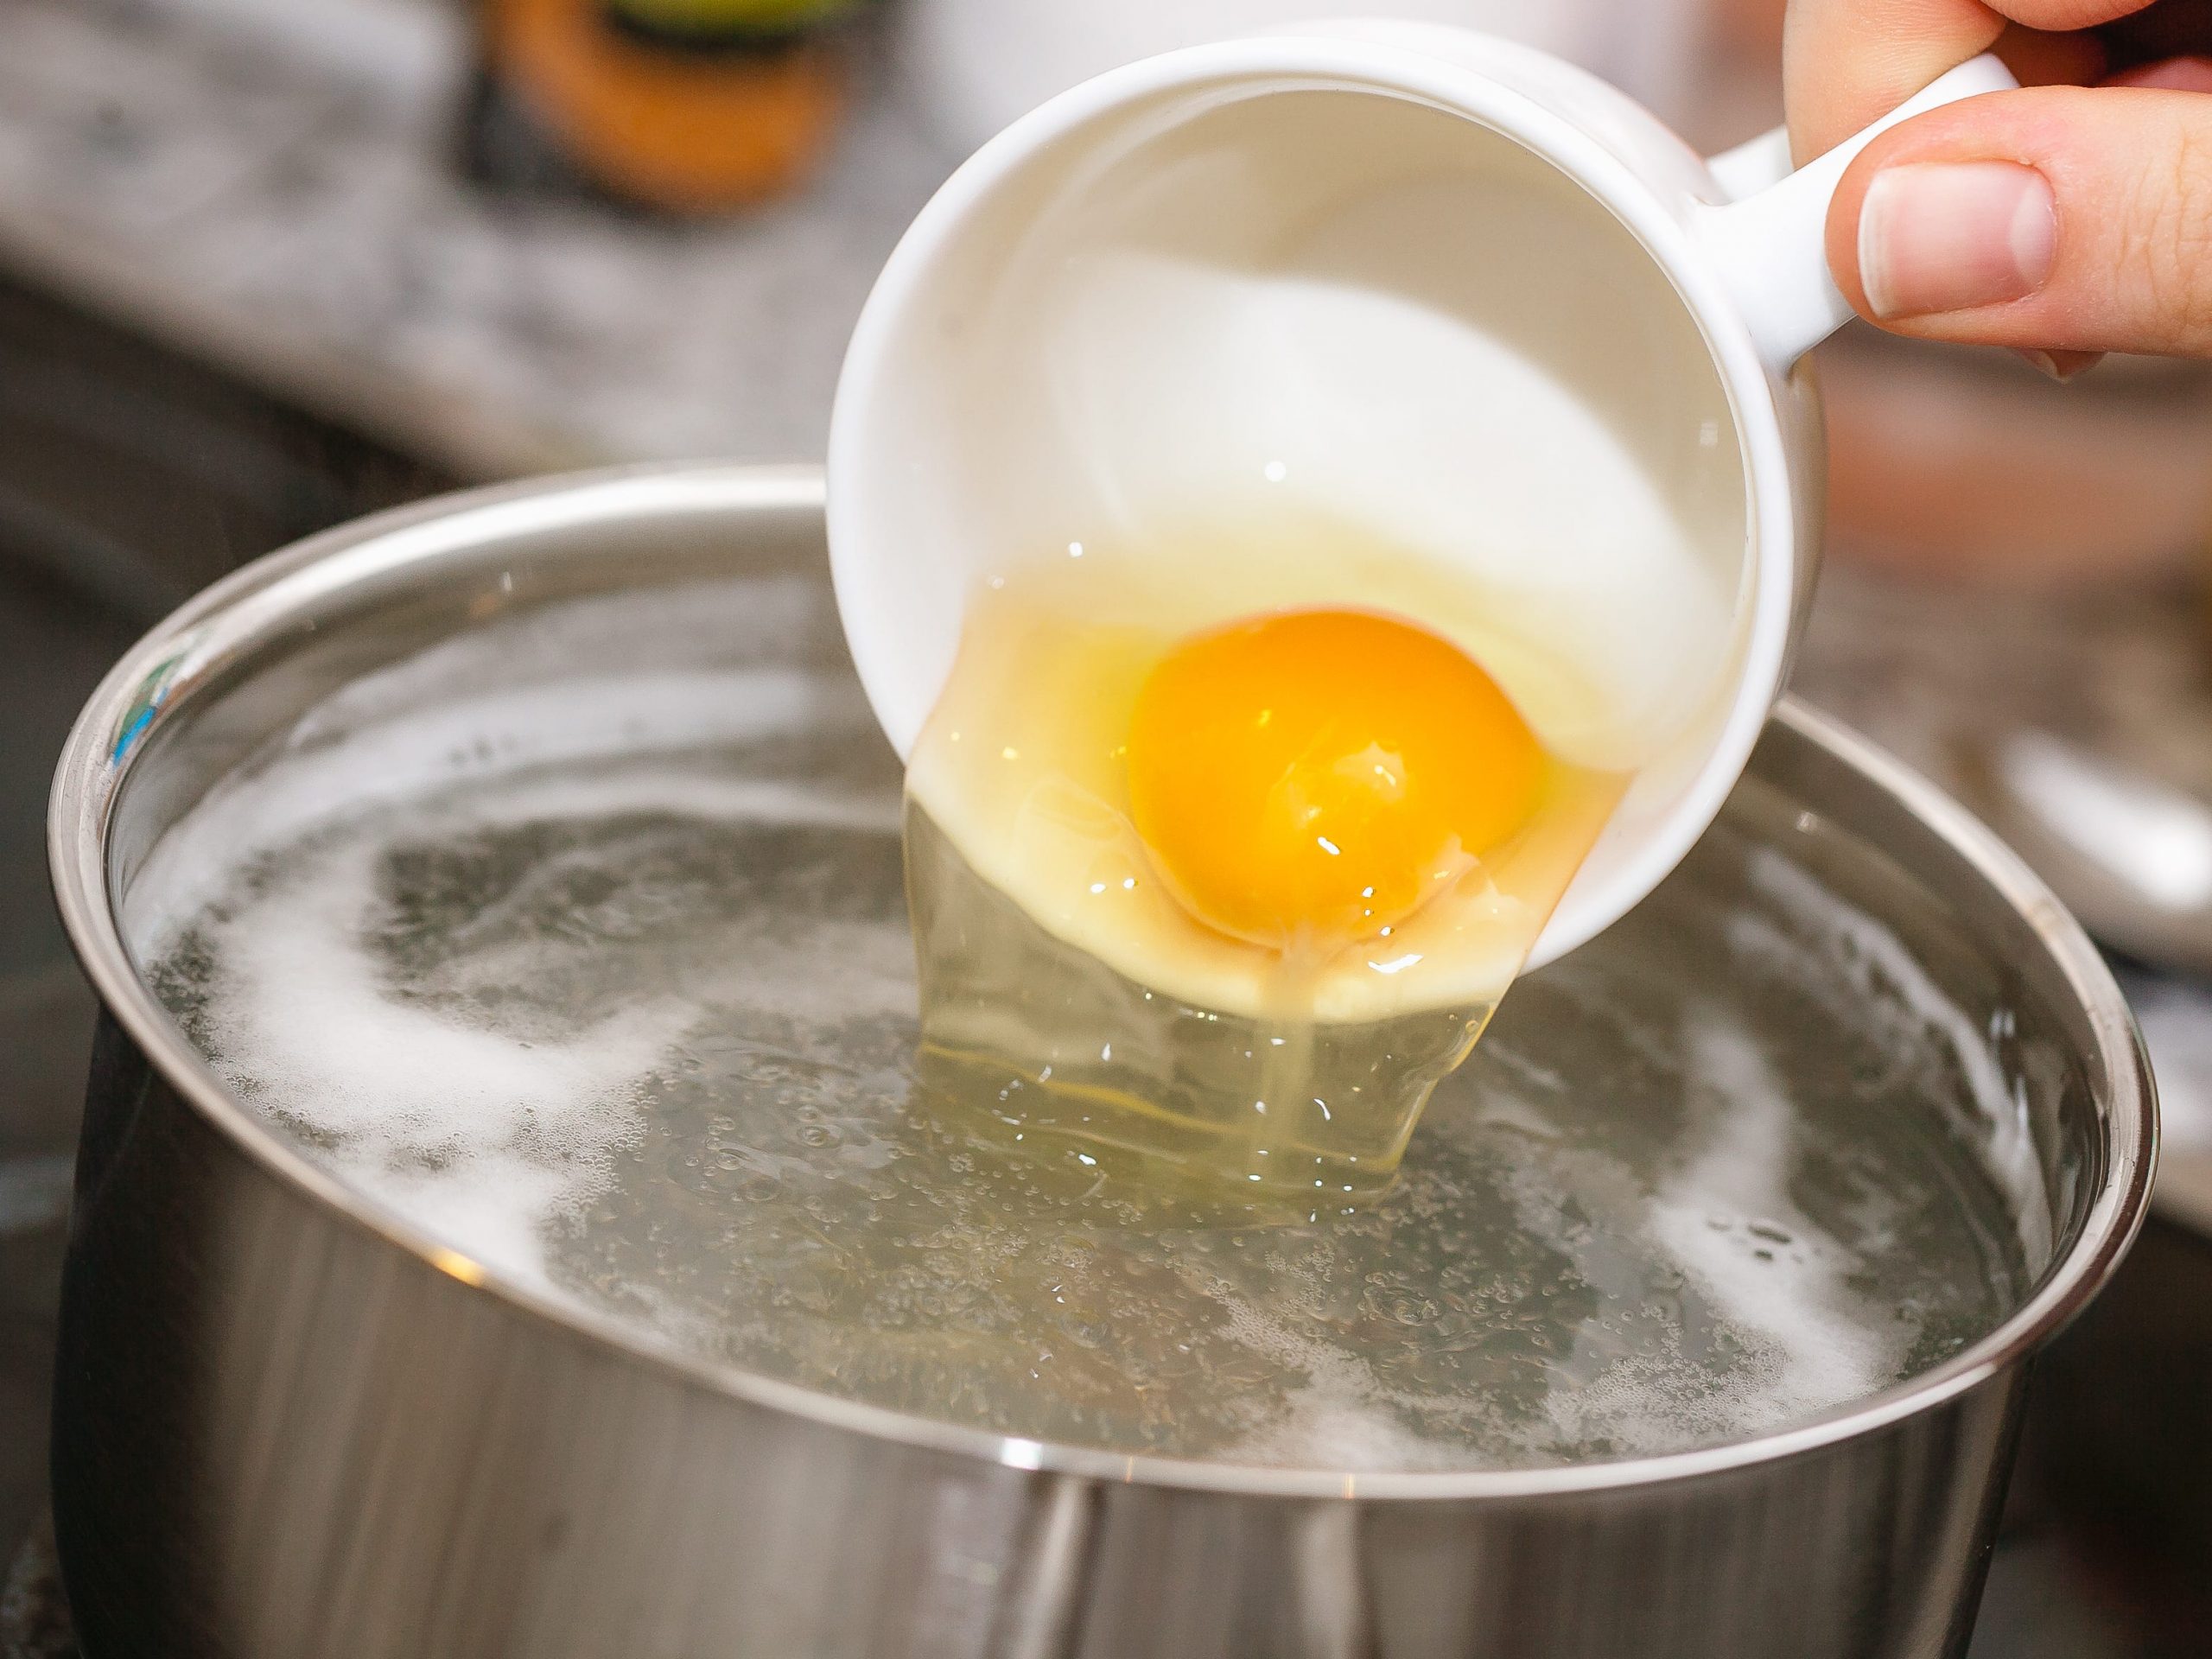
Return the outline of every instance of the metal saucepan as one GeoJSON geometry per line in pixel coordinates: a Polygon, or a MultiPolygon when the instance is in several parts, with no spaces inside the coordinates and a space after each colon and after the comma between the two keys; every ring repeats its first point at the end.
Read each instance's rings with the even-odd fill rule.
{"type": "MultiPolygon", "coordinates": [[[[2053,1259],[2017,1312],[1931,1372],[1815,1421],[1749,1442],[1630,1461],[1475,1473],[1360,1475],[1146,1460],[1007,1438],[898,1415],[686,1357],[625,1325],[492,1277],[334,1179],[227,1097],[140,979],[118,925],[117,902],[152,842],[216,779],[338,684],[469,626],[487,609],[718,573],[820,568],[821,481],[813,471],[701,467],[532,483],[435,502],[328,533],[238,573],[186,607],[126,657],[88,706],[60,766],[51,848],[60,913],[105,1009],[92,1074],[61,1314],[54,1457],[56,1522],[70,1593],[94,1659],[759,1655],[760,1659],[1178,1659],[1929,1656],[1962,1651],[1988,1551],[2030,1357],[2084,1306],[2118,1262],[2142,1217],[2156,1135],[2151,1088],[2125,1004],[2093,948],[2041,885],[1959,810],[1854,737],[1796,707],[1777,716],[1745,786],[1795,804],[1777,828],[1733,804],[1723,820],[1754,842],[1827,823],[1846,835],[1823,877],[1878,914],[2005,1068],[2047,1195],[2053,1259]]],[[[840,660],[827,606],[810,649],[840,660]]],[[[1694,879],[1726,884],[1730,871],[1700,853],[1694,879]]]]}

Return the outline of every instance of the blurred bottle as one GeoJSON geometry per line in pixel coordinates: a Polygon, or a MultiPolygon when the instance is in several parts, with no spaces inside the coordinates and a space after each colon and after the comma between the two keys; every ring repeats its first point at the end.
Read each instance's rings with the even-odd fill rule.
{"type": "Polygon", "coordinates": [[[1090,76],[1159,52],[1313,18],[1373,16],[1467,26],[1541,48],[1590,68],[1643,99],[1664,118],[1675,119],[1707,0],[906,0],[905,58],[923,107],[942,137],[969,151],[1027,109],[1090,76]]]}
{"type": "Polygon", "coordinates": [[[464,129],[465,165],[477,180],[510,190],[597,192],[676,214],[705,215],[741,207],[791,188],[810,175],[832,142],[844,108],[850,48],[846,26],[871,0],[485,0],[480,19],[478,65],[464,129]]]}

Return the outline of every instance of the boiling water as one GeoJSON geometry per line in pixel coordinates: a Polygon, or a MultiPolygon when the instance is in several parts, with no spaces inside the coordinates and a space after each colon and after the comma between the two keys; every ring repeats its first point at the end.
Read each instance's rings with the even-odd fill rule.
{"type": "Polygon", "coordinates": [[[1477,1058],[1440,1086],[1394,1188],[1360,1205],[1226,1205],[1105,1178],[1074,1156],[1023,1157],[978,1145],[963,1112],[913,1088],[914,974],[901,887],[898,779],[843,671],[807,668],[787,645],[823,601],[803,586],[731,586],[582,603],[500,623],[344,690],[170,831],[127,894],[125,921],[159,995],[238,1098],[315,1160],[489,1270],[630,1319],[703,1356],[836,1394],[1018,1436],[1169,1455],[1361,1470],[1517,1465],[1650,1452],[1739,1437],[1818,1414],[1935,1363],[2016,1306],[2048,1242],[2015,1217],[2043,1211],[1980,1137],[2014,1109],[1980,1040],[1884,932],[1783,855],[1725,826],[1662,895],[1593,947],[1516,988],[1477,1058]]]}

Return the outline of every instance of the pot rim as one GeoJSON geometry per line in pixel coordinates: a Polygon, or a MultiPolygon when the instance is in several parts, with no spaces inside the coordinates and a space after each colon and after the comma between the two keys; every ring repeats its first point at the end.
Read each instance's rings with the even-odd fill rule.
{"type": "Polygon", "coordinates": [[[189,1106],[264,1171],[358,1228],[563,1334],[653,1365],[706,1392],[849,1433],[1024,1471],[1240,1497],[1440,1501],[1524,1499],[1654,1486],[1809,1454],[1943,1406],[2023,1362],[2084,1308],[2126,1253],[2146,1211],[2158,1147],[2154,1086],[2133,1018],[2102,958],[2079,925],[2015,854],[1936,787],[1846,727],[1790,699],[1773,717],[1802,741],[1853,767],[1918,821],[2027,923],[2084,1010],[2095,1047],[2088,1058],[2105,1137],[2102,1177],[2071,1246],[2049,1266],[2035,1292],[1992,1330],[1932,1370],[1808,1422],[1749,1440],[1656,1456],[1519,1469],[1355,1473],[1139,1456],[998,1434],[834,1396],[701,1357],[620,1319],[492,1271],[394,1216],[277,1138],[231,1097],[140,978],[122,938],[107,882],[107,846],[114,804],[143,735],[203,681],[299,626],[300,613],[363,583],[535,530],[664,516],[819,510],[825,493],[818,467],[696,463],[604,468],[460,492],[343,524],[249,563],[190,601],[135,645],[101,682],[73,726],[57,769],[49,807],[48,849],[55,902],[75,953],[106,1010],[189,1106]]]}

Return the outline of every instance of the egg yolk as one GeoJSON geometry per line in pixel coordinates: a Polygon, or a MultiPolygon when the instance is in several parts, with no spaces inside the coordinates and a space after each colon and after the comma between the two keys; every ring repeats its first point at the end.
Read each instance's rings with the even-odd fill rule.
{"type": "Polygon", "coordinates": [[[1402,620],[1354,611],[1318,610],[1273,614],[1185,639],[1154,667],[1139,694],[1128,740],[1128,777],[1135,825],[1168,884],[1192,914],[1220,931],[1277,949],[1370,937],[1394,926],[1465,871],[1470,861],[1512,836],[1535,812],[1547,768],[1543,753],[1526,723],[1487,672],[1447,641],[1402,620]]]}

